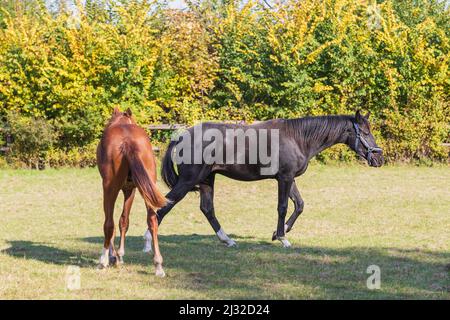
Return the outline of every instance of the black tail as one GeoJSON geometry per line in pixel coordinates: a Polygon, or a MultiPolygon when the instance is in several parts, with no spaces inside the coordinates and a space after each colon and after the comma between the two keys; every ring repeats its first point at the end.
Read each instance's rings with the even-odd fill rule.
{"type": "Polygon", "coordinates": [[[163,180],[170,189],[171,189],[177,184],[178,180],[178,176],[176,172],[175,171],[174,164],[172,159],[172,155],[174,147],[175,147],[178,142],[179,141],[171,141],[166,152],[164,157],[162,163],[161,175],[163,180]]]}

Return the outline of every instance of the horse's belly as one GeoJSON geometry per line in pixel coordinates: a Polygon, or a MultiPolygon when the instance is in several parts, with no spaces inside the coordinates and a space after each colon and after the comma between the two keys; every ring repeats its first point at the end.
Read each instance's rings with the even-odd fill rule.
{"type": "Polygon", "coordinates": [[[236,180],[247,181],[252,181],[261,180],[269,178],[273,178],[273,176],[267,175],[261,175],[261,167],[258,165],[227,165],[221,164],[223,165],[214,165],[212,171],[212,172],[217,173],[236,180]]]}

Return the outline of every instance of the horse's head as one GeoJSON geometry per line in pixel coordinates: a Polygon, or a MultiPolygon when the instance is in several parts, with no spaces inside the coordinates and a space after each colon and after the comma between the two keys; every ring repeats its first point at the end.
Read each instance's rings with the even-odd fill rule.
{"type": "Polygon", "coordinates": [[[109,121],[107,127],[109,127],[113,125],[126,124],[137,124],[132,116],[132,112],[129,107],[125,112],[121,112],[118,107],[116,107],[113,112],[112,116],[109,121]]]}
{"type": "Polygon", "coordinates": [[[375,139],[371,133],[369,120],[370,112],[365,115],[361,115],[360,111],[357,111],[354,118],[352,132],[349,138],[349,146],[360,156],[367,160],[368,164],[373,167],[381,167],[384,163],[384,159],[383,155],[382,150],[376,143],[375,139]]]}

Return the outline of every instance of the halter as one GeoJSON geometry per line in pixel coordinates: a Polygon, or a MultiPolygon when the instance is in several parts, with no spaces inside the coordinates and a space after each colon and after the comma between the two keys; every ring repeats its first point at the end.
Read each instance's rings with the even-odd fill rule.
{"type": "Polygon", "coordinates": [[[358,149],[359,140],[367,150],[367,157],[366,155],[367,161],[371,161],[370,160],[372,156],[372,153],[381,153],[382,151],[382,149],[378,147],[371,147],[361,134],[360,131],[358,124],[355,122],[353,122],[353,126],[354,126],[356,132],[355,147],[355,151],[357,151],[358,149]]]}

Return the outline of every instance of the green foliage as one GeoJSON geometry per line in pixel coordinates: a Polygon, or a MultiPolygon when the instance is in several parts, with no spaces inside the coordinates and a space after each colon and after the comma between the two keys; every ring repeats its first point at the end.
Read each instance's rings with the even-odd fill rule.
{"type": "Polygon", "coordinates": [[[6,159],[5,159],[1,157],[0,158],[0,169],[5,169],[9,167],[8,163],[7,163],[6,159]]]}
{"type": "MultiPolygon", "coordinates": [[[[161,123],[193,123],[197,121],[215,119],[258,120],[299,117],[307,115],[352,113],[359,108],[371,111],[374,133],[389,161],[420,160],[445,160],[449,154],[441,144],[449,137],[449,78],[450,14],[443,1],[432,0],[384,1],[320,0],[286,1],[269,8],[260,1],[188,1],[189,11],[170,10],[156,1],[144,0],[108,1],[104,0],[74,1],[72,5],[63,0],[58,1],[48,10],[40,0],[2,1],[0,7],[0,116],[4,121],[9,112],[14,111],[25,117],[45,119],[54,127],[58,137],[52,144],[52,151],[65,153],[69,150],[87,150],[100,135],[104,124],[114,106],[130,107],[140,124],[161,123]]],[[[354,156],[344,148],[337,147],[321,155],[318,160],[351,160],[354,156]]]]}
{"type": "Polygon", "coordinates": [[[49,167],[76,167],[81,168],[88,167],[92,167],[96,165],[96,151],[98,140],[95,140],[88,145],[81,147],[74,147],[70,149],[65,150],[56,148],[52,148],[47,152],[46,157],[46,162],[49,167]]]}
{"type": "Polygon", "coordinates": [[[13,112],[8,114],[7,120],[10,126],[9,130],[14,139],[10,155],[14,159],[26,164],[29,168],[38,168],[41,160],[45,160],[45,154],[52,146],[55,140],[55,133],[51,124],[44,119],[21,116],[13,112]]]}

